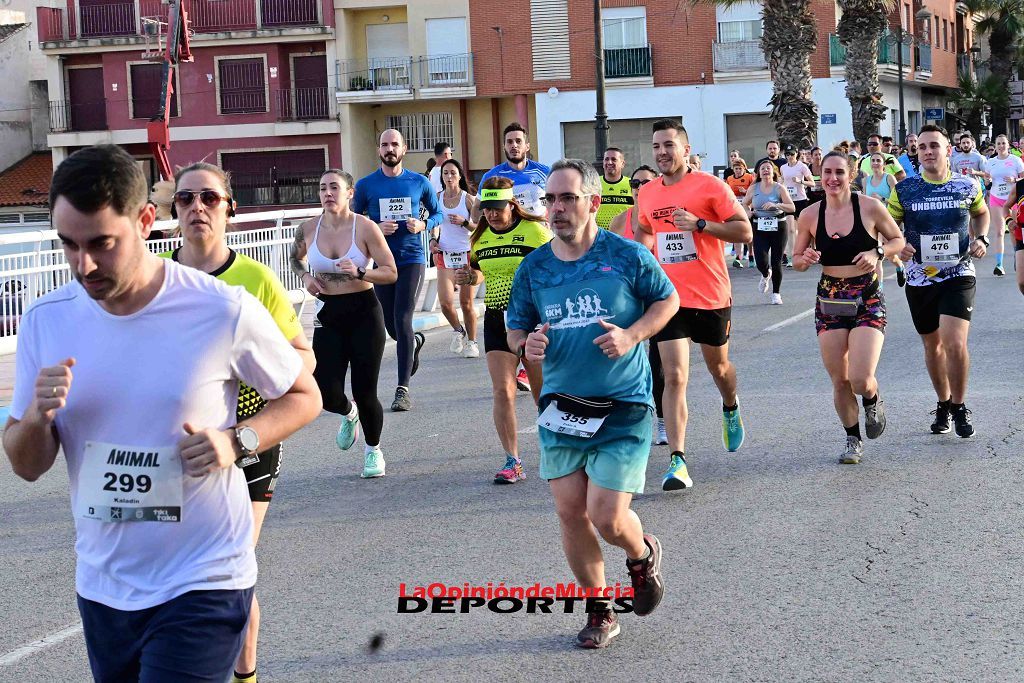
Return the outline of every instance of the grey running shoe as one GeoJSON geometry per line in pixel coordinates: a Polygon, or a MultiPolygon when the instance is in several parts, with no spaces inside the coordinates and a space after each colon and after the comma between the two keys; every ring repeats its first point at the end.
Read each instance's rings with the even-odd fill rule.
{"type": "Polygon", "coordinates": [[[653,534],[644,534],[644,540],[651,551],[647,559],[640,561],[627,560],[627,567],[634,591],[633,604],[633,612],[638,616],[642,616],[652,613],[661,601],[664,594],[664,586],[660,571],[662,555],[662,548],[659,540],[653,534]]]}
{"type": "Polygon", "coordinates": [[[876,439],[884,432],[886,425],[886,418],[883,401],[879,399],[874,405],[865,407],[865,429],[867,438],[872,439],[876,439]]]}
{"type": "Polygon", "coordinates": [[[414,335],[414,357],[410,376],[414,375],[417,373],[420,363],[420,352],[425,342],[425,336],[420,332],[416,332],[414,335]]]}
{"type": "Polygon", "coordinates": [[[399,412],[411,410],[411,401],[408,388],[400,386],[396,388],[395,397],[391,406],[391,410],[394,412],[399,412]]]}
{"type": "Polygon", "coordinates": [[[655,440],[655,445],[667,445],[669,442],[664,418],[657,418],[657,434],[655,440]]]}
{"type": "Polygon", "coordinates": [[[620,628],[617,617],[611,610],[589,612],[587,624],[577,635],[576,642],[577,647],[589,649],[598,649],[607,647],[613,638],[619,634],[620,628]]]}
{"type": "Polygon", "coordinates": [[[845,453],[840,458],[840,464],[859,464],[863,453],[863,446],[861,441],[858,437],[848,435],[845,453]]]}

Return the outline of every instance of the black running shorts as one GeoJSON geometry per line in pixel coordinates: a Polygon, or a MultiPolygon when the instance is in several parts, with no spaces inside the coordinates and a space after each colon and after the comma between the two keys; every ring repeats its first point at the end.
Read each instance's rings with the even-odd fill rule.
{"type": "Polygon", "coordinates": [[[933,284],[922,286],[909,286],[905,287],[909,307],[916,330],[921,335],[926,335],[936,331],[939,327],[940,315],[946,315],[970,321],[972,316],[976,289],[976,278],[972,276],[961,276],[933,284]]]}
{"type": "Polygon", "coordinates": [[[680,307],[677,312],[660,332],[653,337],[654,342],[670,341],[684,338],[688,338],[695,343],[718,347],[725,345],[728,341],[731,329],[731,307],[709,310],[680,307]]]}
{"type": "Polygon", "coordinates": [[[282,444],[278,445],[259,454],[259,462],[246,466],[243,470],[249,490],[250,501],[270,503],[280,471],[282,444]]]}
{"type": "Polygon", "coordinates": [[[500,351],[512,353],[507,341],[507,331],[505,323],[505,310],[486,309],[484,315],[484,343],[485,353],[493,351],[500,351]]]}

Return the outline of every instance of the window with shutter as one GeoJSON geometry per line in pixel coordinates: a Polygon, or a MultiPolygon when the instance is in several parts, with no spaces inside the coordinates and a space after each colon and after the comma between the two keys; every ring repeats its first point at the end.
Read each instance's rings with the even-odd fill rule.
{"type": "Polygon", "coordinates": [[[264,60],[260,57],[237,59],[219,59],[218,64],[220,114],[264,113],[268,111],[266,93],[264,60]]]}
{"type": "MultiPolygon", "coordinates": [[[[155,63],[130,64],[131,106],[131,117],[135,119],[150,119],[156,115],[159,107],[162,89],[163,65],[155,63]]],[[[177,104],[178,97],[175,93],[171,98],[170,116],[176,118],[179,114],[177,104]]]]}
{"type": "MultiPolygon", "coordinates": [[[[564,80],[571,78],[570,53],[570,44],[567,0],[531,0],[531,27],[533,70],[533,77],[535,81],[564,80]]],[[[512,64],[510,59],[507,64],[512,64]]]]}
{"type": "Polygon", "coordinates": [[[234,197],[240,206],[257,206],[303,204],[319,204],[319,177],[327,166],[325,151],[321,149],[294,149],[258,152],[221,153],[221,167],[230,172],[234,197]]]}

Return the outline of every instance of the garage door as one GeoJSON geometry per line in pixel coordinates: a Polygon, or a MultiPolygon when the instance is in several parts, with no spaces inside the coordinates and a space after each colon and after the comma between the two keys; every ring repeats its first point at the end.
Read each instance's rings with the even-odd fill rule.
{"type": "Polygon", "coordinates": [[[768,140],[778,138],[774,125],[767,114],[741,114],[739,115],[726,115],[727,139],[727,146],[726,155],[733,149],[739,149],[741,156],[751,168],[758,159],[765,157],[765,146],[768,140]]]}

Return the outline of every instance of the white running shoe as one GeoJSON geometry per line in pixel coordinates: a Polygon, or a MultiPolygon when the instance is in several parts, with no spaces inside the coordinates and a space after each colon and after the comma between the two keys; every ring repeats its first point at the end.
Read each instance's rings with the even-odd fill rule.
{"type": "Polygon", "coordinates": [[[767,275],[760,278],[758,286],[759,292],[763,294],[768,294],[771,282],[772,271],[769,268],[767,275]]]}
{"type": "Polygon", "coordinates": [[[478,343],[473,340],[466,340],[462,354],[464,358],[479,358],[480,354],[478,343]]]}
{"type": "Polygon", "coordinates": [[[458,330],[452,330],[452,339],[450,345],[450,352],[457,355],[462,353],[465,345],[466,335],[464,331],[458,330]]]}
{"type": "Polygon", "coordinates": [[[780,293],[773,293],[771,296],[771,302],[770,300],[771,305],[783,305],[783,300],[780,293]]]}
{"type": "Polygon", "coordinates": [[[668,440],[667,432],[664,418],[657,418],[657,435],[655,441],[656,445],[667,445],[669,441],[668,440]]]}

